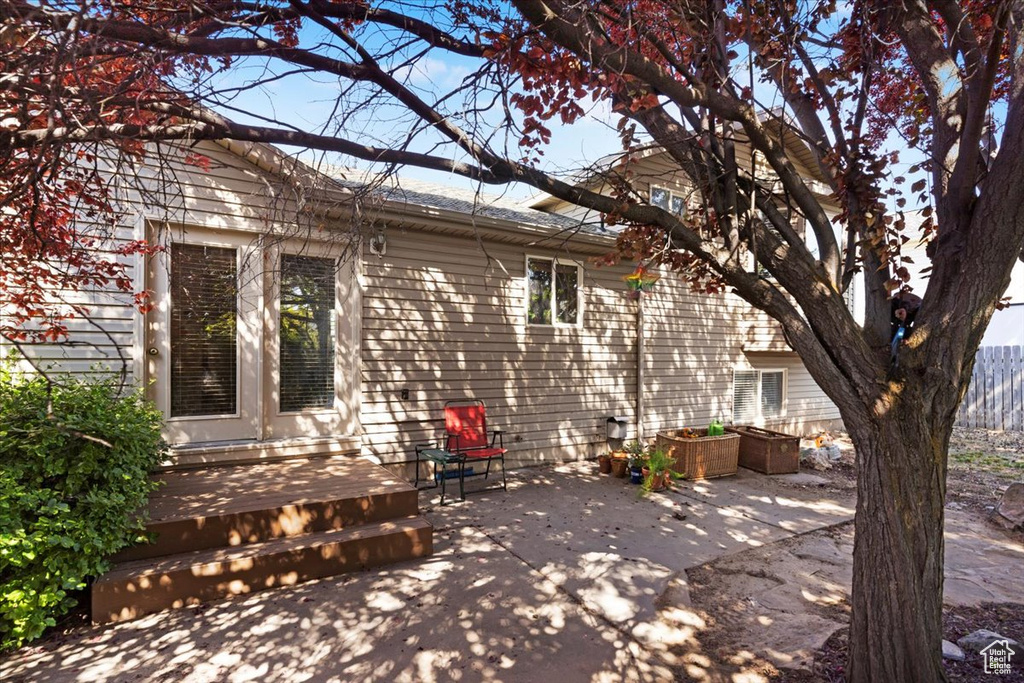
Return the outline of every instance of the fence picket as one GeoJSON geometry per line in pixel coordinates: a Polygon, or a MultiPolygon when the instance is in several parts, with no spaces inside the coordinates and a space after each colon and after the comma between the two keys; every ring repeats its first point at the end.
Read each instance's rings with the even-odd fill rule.
{"type": "Polygon", "coordinates": [[[992,347],[993,359],[993,409],[990,424],[995,425],[991,428],[998,430],[1003,430],[1003,417],[1004,413],[1003,398],[1003,379],[1004,375],[1003,358],[1003,347],[992,347]]]}
{"type": "Polygon", "coordinates": [[[957,426],[998,430],[1024,431],[1024,347],[981,347],[977,355],[970,385],[957,415],[957,426]]]}
{"type": "Polygon", "coordinates": [[[975,390],[974,395],[974,417],[970,426],[976,428],[980,427],[984,423],[985,391],[985,378],[986,356],[984,349],[980,349],[977,355],[975,367],[972,377],[972,384],[975,390]]]}
{"type": "Polygon", "coordinates": [[[974,367],[972,371],[972,379],[969,388],[968,413],[968,420],[965,426],[972,427],[976,427],[978,418],[978,383],[976,379],[979,375],[978,359],[976,359],[974,367]]]}
{"type": "Polygon", "coordinates": [[[1022,409],[1022,399],[1024,399],[1024,392],[1021,383],[1023,374],[1022,371],[1022,364],[1021,347],[1011,347],[1010,370],[1010,381],[1012,406],[1011,425],[1011,429],[1015,431],[1024,431],[1024,409],[1022,409]]]}
{"type": "Polygon", "coordinates": [[[995,411],[995,353],[990,345],[985,351],[985,426],[992,424],[995,411]]]}

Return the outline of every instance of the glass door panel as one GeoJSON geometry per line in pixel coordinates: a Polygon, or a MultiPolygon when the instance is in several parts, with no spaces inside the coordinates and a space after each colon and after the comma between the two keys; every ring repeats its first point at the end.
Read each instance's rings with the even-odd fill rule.
{"type": "Polygon", "coordinates": [[[333,408],[335,400],[335,355],[337,340],[337,317],[335,313],[336,265],[334,259],[284,254],[281,259],[279,344],[280,382],[279,413],[286,413],[312,409],[333,408]]]}
{"type": "Polygon", "coordinates": [[[351,412],[351,379],[343,371],[343,367],[357,368],[351,357],[350,329],[340,312],[357,301],[347,301],[354,274],[352,264],[343,262],[329,245],[316,246],[307,244],[278,246],[268,251],[266,268],[268,275],[266,324],[265,375],[265,428],[269,437],[284,438],[350,434],[353,428],[348,419],[351,412]],[[293,245],[300,254],[288,251],[293,245]]]}
{"type": "Polygon", "coordinates": [[[170,248],[150,258],[147,277],[154,294],[155,307],[147,317],[146,367],[150,394],[165,416],[165,436],[171,444],[260,439],[261,435],[258,417],[260,412],[259,371],[261,337],[262,275],[251,268],[252,238],[244,235],[230,236],[202,230],[172,229],[170,248]]]}
{"type": "Polygon", "coordinates": [[[173,244],[171,248],[170,281],[170,382],[171,388],[170,417],[226,415],[236,415],[238,402],[238,347],[237,330],[238,296],[237,249],[184,244],[173,244]]]}

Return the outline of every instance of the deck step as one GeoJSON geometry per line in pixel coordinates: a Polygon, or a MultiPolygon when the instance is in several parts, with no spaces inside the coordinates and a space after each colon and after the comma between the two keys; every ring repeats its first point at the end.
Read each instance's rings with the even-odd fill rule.
{"type": "Polygon", "coordinates": [[[154,538],[153,543],[131,547],[114,557],[115,562],[164,557],[195,550],[231,547],[412,516],[418,513],[418,493],[414,487],[377,466],[341,461],[336,459],[274,466],[232,467],[164,474],[156,478],[165,483],[150,499],[147,530],[154,538]]]}
{"type": "Polygon", "coordinates": [[[276,538],[260,543],[248,543],[236,547],[197,550],[157,559],[141,559],[120,564],[94,582],[92,593],[92,619],[97,623],[129,620],[166,609],[191,605],[227,597],[432,555],[432,525],[421,516],[409,517],[361,524],[357,526],[276,538]]]}

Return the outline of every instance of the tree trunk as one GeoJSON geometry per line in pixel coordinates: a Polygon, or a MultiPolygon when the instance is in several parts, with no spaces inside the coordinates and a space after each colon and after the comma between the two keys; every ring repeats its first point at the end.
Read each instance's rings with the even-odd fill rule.
{"type": "Polygon", "coordinates": [[[944,544],[943,533],[947,450],[954,418],[952,414],[936,423],[925,412],[926,403],[919,396],[909,397],[906,384],[887,408],[874,407],[871,419],[847,425],[858,452],[858,498],[856,516],[849,659],[848,668],[850,683],[889,681],[932,683],[946,680],[941,654],[944,544]]]}

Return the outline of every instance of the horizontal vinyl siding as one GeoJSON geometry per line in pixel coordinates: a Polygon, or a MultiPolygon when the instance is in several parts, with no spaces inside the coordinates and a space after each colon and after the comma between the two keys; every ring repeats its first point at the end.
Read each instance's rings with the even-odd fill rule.
{"type": "Polygon", "coordinates": [[[777,324],[733,295],[704,295],[690,292],[687,285],[671,274],[664,274],[651,294],[645,296],[644,435],[651,438],[658,430],[688,427],[703,428],[715,418],[731,423],[733,416],[733,372],[737,369],[785,369],[787,373],[786,413],[784,418],[770,424],[801,433],[806,430],[817,429],[839,420],[838,410],[813,380],[797,355],[791,352],[775,353],[746,352],[752,341],[777,341],[777,324]]]}
{"type": "Polygon", "coordinates": [[[838,409],[813,379],[797,355],[790,353],[752,353],[747,355],[750,367],[757,369],[786,369],[786,413],[780,420],[770,422],[767,426],[791,431],[802,435],[839,423],[841,419],[838,409]]]}
{"type": "Polygon", "coordinates": [[[677,275],[663,272],[662,277],[644,301],[645,362],[644,375],[644,435],[651,438],[658,430],[706,426],[712,419],[731,415],[731,387],[732,369],[742,358],[741,346],[745,328],[743,304],[732,296],[694,294],[677,275]]]}
{"type": "Polygon", "coordinates": [[[610,415],[634,415],[636,384],[635,345],[635,304],[626,299],[622,278],[627,268],[589,268],[583,258],[575,260],[584,267],[584,324],[582,328],[528,326],[525,319],[525,255],[568,258],[568,254],[499,244],[409,231],[389,232],[386,257],[364,254],[362,365],[362,419],[365,451],[388,463],[413,458],[416,443],[433,441],[443,435],[443,402],[470,397],[486,401],[489,424],[503,428],[512,464],[590,457],[606,443],[606,418],[610,415]],[[401,399],[402,389],[409,390],[409,399],[401,399]]]}
{"type": "MultiPolygon", "coordinates": [[[[294,204],[279,179],[214,143],[204,141],[190,150],[211,160],[209,172],[180,162],[178,153],[166,146],[160,156],[151,155],[136,172],[136,178],[115,180],[111,184],[123,215],[119,226],[98,248],[109,253],[115,244],[134,239],[143,218],[170,224],[252,232],[255,237],[273,223],[278,234],[299,233],[310,226],[289,224],[286,217],[295,215],[294,204]],[[146,190],[141,193],[132,183],[141,182],[146,190]],[[270,198],[272,192],[281,193],[282,199],[270,198]]],[[[64,343],[24,345],[25,350],[35,364],[50,371],[83,374],[106,370],[139,377],[141,370],[134,367],[134,345],[144,346],[144,340],[135,340],[136,312],[131,295],[109,288],[86,291],[57,293],[68,301],[86,306],[90,311],[90,320],[74,319],[68,322],[69,338],[64,343]]],[[[134,257],[118,257],[131,265],[129,271],[135,278],[135,290],[144,288],[134,257]]],[[[169,236],[163,230],[157,240],[166,245],[169,236]]],[[[338,230],[342,227],[335,223],[327,226],[338,230]]],[[[0,351],[7,351],[0,341],[0,351]]]]}
{"type": "MultiPolygon", "coordinates": [[[[89,311],[88,318],[77,316],[64,321],[69,333],[67,339],[57,343],[24,343],[19,346],[33,365],[56,378],[65,373],[80,375],[122,373],[131,378],[133,371],[134,313],[133,294],[120,292],[112,284],[104,287],[95,286],[75,291],[67,290],[51,290],[52,301],[56,307],[50,309],[72,313],[71,307],[83,307],[89,311]]],[[[135,229],[126,221],[112,230],[85,224],[79,228],[97,238],[103,237],[106,253],[113,245],[133,239],[135,229]]],[[[134,262],[123,257],[109,258],[128,264],[127,274],[134,277],[136,273],[134,262]]],[[[6,355],[9,347],[0,339],[0,355],[6,355]]]]}

